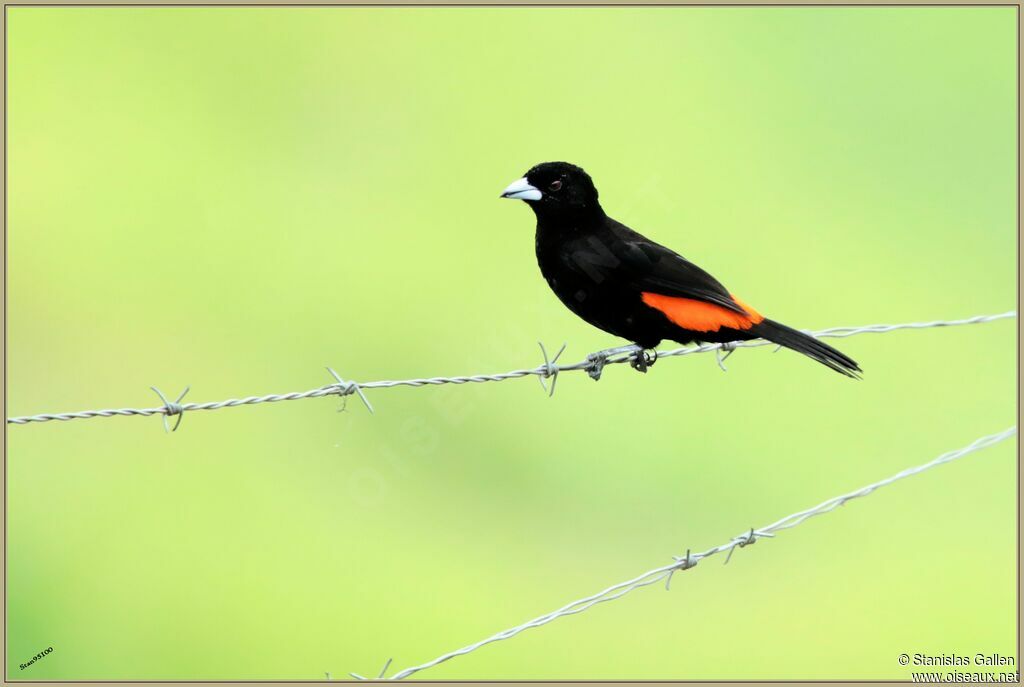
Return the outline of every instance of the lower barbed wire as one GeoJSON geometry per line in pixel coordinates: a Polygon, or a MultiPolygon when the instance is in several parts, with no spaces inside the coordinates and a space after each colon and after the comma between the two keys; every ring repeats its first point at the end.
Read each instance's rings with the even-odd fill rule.
{"type": "Polygon", "coordinates": [[[407,668],[393,675],[389,680],[400,680],[450,660],[473,652],[489,644],[514,638],[526,630],[543,626],[560,618],[581,613],[599,604],[617,600],[637,590],[665,580],[667,589],[674,573],[695,567],[699,561],[722,552],[751,545],[758,539],[774,537],[775,533],[798,526],[810,518],[830,512],[851,500],[864,497],[885,486],[997,444],[1016,435],[1018,429],[1014,425],[998,433],[982,437],[961,448],[945,453],[926,463],[906,469],[887,478],[823,502],[813,507],[785,517],[765,527],[754,528],[704,552],[695,554],[688,550],[686,557],[675,557],[672,564],[650,570],[630,580],[613,585],[597,593],[569,603],[558,609],[511,628],[504,630],[484,639],[445,654],[425,663],[407,668]]]}

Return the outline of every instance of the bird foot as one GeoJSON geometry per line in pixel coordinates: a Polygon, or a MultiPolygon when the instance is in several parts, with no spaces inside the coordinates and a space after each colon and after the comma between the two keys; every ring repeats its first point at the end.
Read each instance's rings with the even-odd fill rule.
{"type": "Polygon", "coordinates": [[[649,367],[653,365],[657,357],[656,352],[649,353],[637,344],[629,345],[611,348],[592,353],[587,356],[587,371],[589,376],[597,382],[600,378],[604,367],[611,357],[622,354],[629,354],[631,367],[645,373],[649,367]]]}
{"type": "Polygon", "coordinates": [[[635,354],[633,359],[630,363],[631,367],[641,373],[646,373],[648,369],[653,366],[657,359],[657,351],[642,349],[635,354]]]}

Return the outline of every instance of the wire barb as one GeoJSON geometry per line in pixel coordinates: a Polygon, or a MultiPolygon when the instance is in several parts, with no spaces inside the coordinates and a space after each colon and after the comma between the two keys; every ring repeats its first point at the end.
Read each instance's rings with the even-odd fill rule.
{"type": "Polygon", "coordinates": [[[563,343],[561,347],[552,359],[549,360],[549,356],[543,343],[538,341],[544,359],[544,363],[538,376],[538,380],[544,391],[548,393],[549,398],[554,395],[558,374],[562,370],[556,363],[567,347],[567,343],[563,343]],[[547,377],[551,379],[550,391],[544,381],[547,377]]]}
{"type": "Polygon", "coordinates": [[[719,367],[723,372],[727,372],[727,369],[723,362],[737,349],[737,342],[727,342],[719,345],[715,352],[716,356],[716,360],[719,367]],[[724,351],[725,355],[721,355],[724,351]]]}
{"type": "Polygon", "coordinates": [[[670,590],[670,583],[674,574],[678,571],[683,571],[688,570],[696,566],[700,559],[693,559],[691,556],[691,550],[687,548],[686,556],[684,557],[673,556],[674,561],[678,564],[671,569],[666,577],[665,588],[666,592],[670,590]]]}
{"type": "Polygon", "coordinates": [[[770,533],[759,533],[752,527],[749,533],[745,535],[739,535],[733,539],[725,560],[723,564],[728,564],[731,559],[732,555],[736,548],[742,548],[757,543],[757,537],[763,536],[768,537],[773,537],[774,535],[770,533]]]}
{"type": "Polygon", "coordinates": [[[185,395],[189,392],[190,388],[188,385],[175,401],[171,402],[164,395],[156,386],[149,387],[156,393],[164,405],[163,409],[164,413],[162,417],[164,428],[166,433],[172,432],[177,430],[182,420],[185,409],[181,402],[185,395]],[[168,417],[174,415],[178,416],[173,429],[169,428],[168,417]]]}
{"type": "MultiPolygon", "coordinates": [[[[378,675],[375,679],[380,680],[384,679],[384,675],[390,666],[393,660],[392,658],[388,658],[383,667],[378,675]]],[[[359,674],[350,672],[349,674],[354,678],[358,680],[365,681],[369,679],[364,676],[359,674]]]]}
{"type": "Polygon", "coordinates": [[[373,407],[363,393],[360,385],[355,382],[350,382],[341,378],[336,371],[327,366],[327,370],[338,382],[329,387],[337,390],[337,394],[343,398],[343,404],[340,410],[345,410],[345,406],[346,396],[356,393],[372,415],[374,412],[373,407]]]}

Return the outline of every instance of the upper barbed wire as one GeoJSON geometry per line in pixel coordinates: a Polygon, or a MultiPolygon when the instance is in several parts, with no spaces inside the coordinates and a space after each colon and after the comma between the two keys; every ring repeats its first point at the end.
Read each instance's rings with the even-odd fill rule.
{"type": "MultiPolygon", "coordinates": [[[[548,360],[545,350],[545,363],[537,367],[492,374],[422,378],[361,382],[344,381],[331,369],[331,374],[340,381],[307,391],[246,397],[213,402],[195,403],[165,402],[164,406],[152,408],[127,408],[41,414],[7,418],[7,423],[19,425],[55,421],[65,421],[102,417],[163,415],[165,420],[172,415],[179,415],[175,428],[183,413],[328,396],[345,396],[356,394],[373,411],[362,390],[390,388],[403,386],[416,387],[438,385],[495,382],[532,376],[542,379],[552,378],[552,393],[554,380],[559,373],[586,370],[630,362],[636,353],[622,353],[597,361],[592,357],[573,364],[559,365],[553,360],[548,360]]],[[[1016,317],[1015,310],[998,314],[982,315],[964,319],[894,324],[876,324],[851,327],[836,327],[815,331],[801,330],[817,338],[842,338],[862,334],[979,324],[1016,317]]],[[[676,357],[697,353],[777,345],[762,339],[746,341],[702,344],[656,352],[655,359],[676,357]]]]}

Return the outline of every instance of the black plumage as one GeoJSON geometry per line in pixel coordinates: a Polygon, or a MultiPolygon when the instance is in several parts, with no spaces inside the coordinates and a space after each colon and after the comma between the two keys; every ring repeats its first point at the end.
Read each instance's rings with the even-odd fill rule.
{"type": "Polygon", "coordinates": [[[727,342],[763,338],[799,352],[846,376],[855,377],[861,371],[857,363],[841,352],[801,332],[768,319],[732,295],[717,279],[675,252],[647,238],[605,214],[598,200],[598,192],[589,175],[581,168],[565,162],[548,162],[535,166],[503,193],[503,197],[523,199],[537,216],[536,255],[543,276],[560,300],[583,320],[646,349],[656,347],[664,338],[683,344],[694,342],[727,342]]]}

